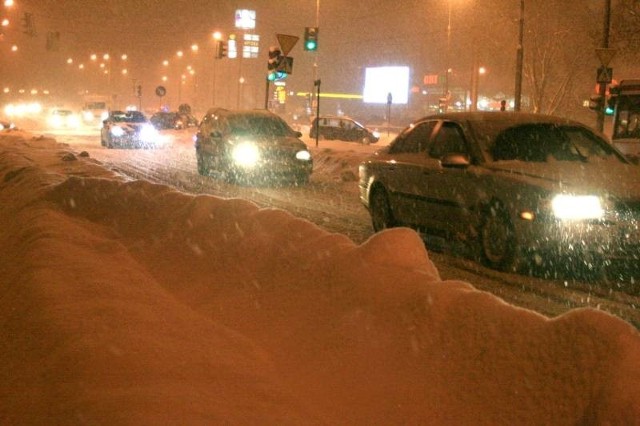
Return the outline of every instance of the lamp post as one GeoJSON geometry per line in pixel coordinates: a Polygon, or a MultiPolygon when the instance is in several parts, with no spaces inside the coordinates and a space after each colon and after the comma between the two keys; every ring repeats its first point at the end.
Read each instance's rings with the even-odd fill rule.
{"type": "Polygon", "coordinates": [[[520,0],[519,34],[517,48],[516,67],[515,82],[514,105],[514,111],[518,112],[521,111],[522,82],[523,68],[523,44],[524,22],[524,0],[520,0]]]}
{"type": "MultiPolygon", "coordinates": [[[[212,82],[211,105],[215,107],[216,91],[216,84],[217,70],[217,66],[218,58],[214,55],[213,63],[212,78],[212,82]]],[[[217,42],[221,40],[222,36],[221,32],[217,31],[211,35],[214,41],[214,45],[217,45],[217,42]]]]}
{"type": "Polygon", "coordinates": [[[448,105],[449,101],[449,84],[450,62],[450,56],[451,34],[451,0],[447,0],[448,11],[447,34],[446,59],[445,57],[445,74],[444,83],[443,96],[445,100],[443,110],[443,112],[447,112],[448,105]]]}

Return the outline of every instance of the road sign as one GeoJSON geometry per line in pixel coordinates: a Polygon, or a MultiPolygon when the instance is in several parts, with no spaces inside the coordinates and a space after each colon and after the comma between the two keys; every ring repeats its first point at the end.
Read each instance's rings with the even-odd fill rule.
{"type": "Polygon", "coordinates": [[[595,50],[598,57],[603,67],[607,67],[617,52],[616,49],[610,48],[596,48],[595,50]]]}
{"type": "Polygon", "coordinates": [[[166,95],[166,88],[162,86],[157,86],[155,90],[155,93],[158,97],[162,97],[166,95]]]}
{"type": "Polygon", "coordinates": [[[299,39],[299,37],[290,35],[280,34],[276,34],[277,39],[281,49],[283,56],[287,56],[299,39]]]}
{"type": "Polygon", "coordinates": [[[597,73],[597,77],[596,79],[597,83],[602,83],[606,84],[611,83],[612,79],[612,68],[602,66],[598,68],[597,73]]]}

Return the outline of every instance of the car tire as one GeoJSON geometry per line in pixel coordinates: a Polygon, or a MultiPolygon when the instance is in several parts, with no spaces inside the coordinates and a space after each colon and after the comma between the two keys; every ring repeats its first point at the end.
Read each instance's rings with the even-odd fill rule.
{"type": "Polygon", "coordinates": [[[369,208],[372,221],[372,225],[375,232],[378,232],[396,226],[396,222],[393,215],[386,191],[382,188],[375,188],[372,192],[369,199],[369,208]]]}
{"type": "Polygon", "coordinates": [[[514,272],[517,268],[517,242],[515,230],[508,213],[500,203],[493,203],[484,209],[481,221],[478,237],[480,259],[484,265],[497,270],[514,272]]]}
{"type": "Polygon", "coordinates": [[[369,136],[364,136],[361,141],[363,145],[369,145],[371,144],[371,140],[369,136]]]}

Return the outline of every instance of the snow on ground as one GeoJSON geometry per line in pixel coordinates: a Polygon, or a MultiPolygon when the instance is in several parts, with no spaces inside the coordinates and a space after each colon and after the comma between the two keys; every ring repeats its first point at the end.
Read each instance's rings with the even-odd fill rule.
{"type": "Polygon", "coordinates": [[[278,209],[260,209],[246,200],[191,195],[144,181],[125,181],[91,158],[53,140],[20,132],[0,132],[0,424],[636,424],[640,424],[640,335],[631,325],[600,311],[582,308],[553,319],[509,305],[463,281],[441,281],[418,235],[402,227],[377,234],[361,245],[278,209]]]}

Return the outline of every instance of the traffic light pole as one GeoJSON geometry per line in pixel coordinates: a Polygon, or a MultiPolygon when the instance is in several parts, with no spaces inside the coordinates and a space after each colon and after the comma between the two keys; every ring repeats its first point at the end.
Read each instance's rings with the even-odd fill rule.
{"type": "Polygon", "coordinates": [[[319,136],[320,130],[319,132],[320,122],[320,91],[321,81],[320,79],[316,79],[315,81],[314,79],[314,84],[317,88],[316,95],[316,127],[315,142],[315,146],[318,147],[319,143],[319,136]]]}
{"type": "MultiPolygon", "coordinates": [[[[606,89],[607,83],[599,83],[598,90],[598,94],[601,100],[601,107],[596,110],[597,115],[596,128],[598,131],[603,132],[604,128],[604,124],[606,101],[606,89]]],[[[606,49],[609,48],[610,17],[611,7],[611,0],[605,0],[604,22],[603,35],[603,42],[602,47],[606,49]]]]}
{"type": "Polygon", "coordinates": [[[269,109],[268,104],[269,99],[270,83],[270,82],[267,76],[265,79],[266,83],[265,98],[264,105],[264,109],[267,110],[269,109]]]}

